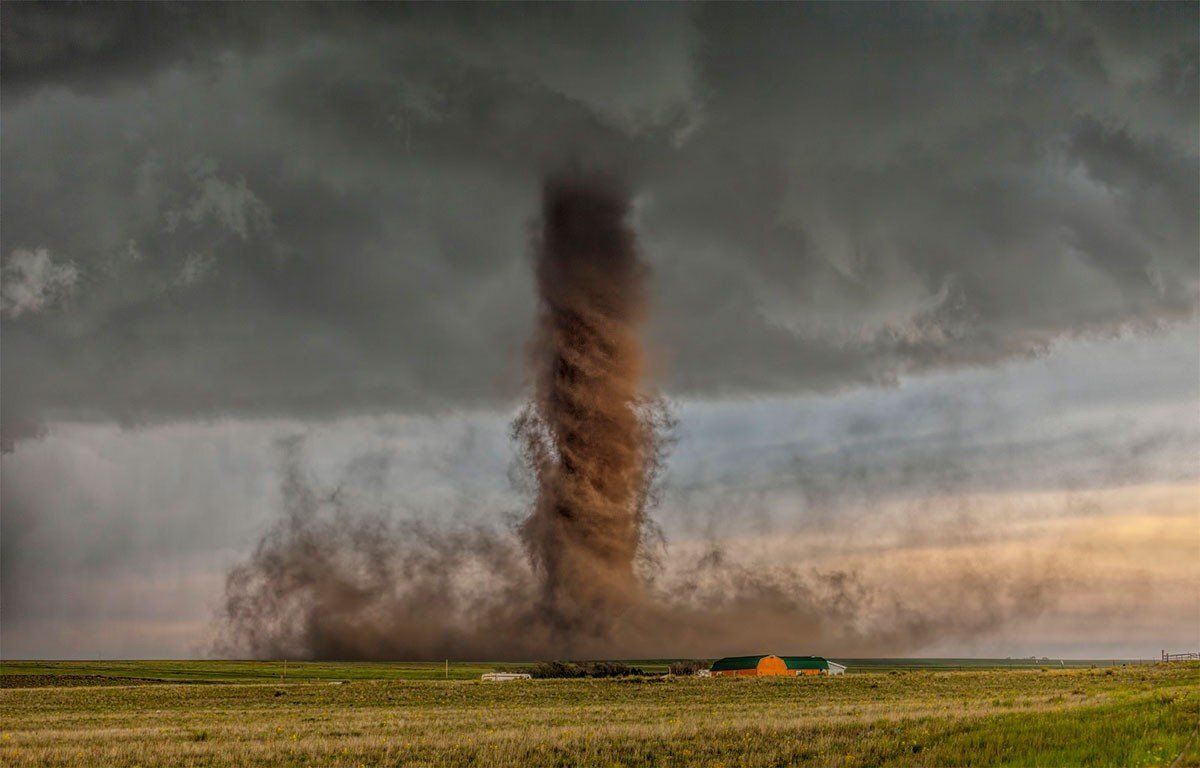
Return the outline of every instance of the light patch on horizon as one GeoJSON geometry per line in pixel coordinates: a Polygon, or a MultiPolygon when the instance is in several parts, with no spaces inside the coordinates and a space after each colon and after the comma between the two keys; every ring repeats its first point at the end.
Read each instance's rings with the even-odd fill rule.
{"type": "Polygon", "coordinates": [[[671,561],[688,562],[717,546],[727,561],[758,569],[787,568],[817,574],[840,573],[854,576],[862,587],[895,597],[908,606],[952,603],[975,597],[961,588],[962,583],[986,581],[1005,585],[1013,603],[1005,606],[1011,617],[1002,625],[969,641],[958,638],[920,648],[920,655],[1042,656],[1086,658],[1153,657],[1156,642],[1166,647],[1191,647],[1200,632],[1200,484],[1095,490],[1087,492],[996,493],[981,499],[942,498],[929,501],[915,530],[880,524],[876,518],[861,532],[825,531],[818,524],[809,532],[724,537],[718,542],[686,542],[670,547],[671,561]],[[1021,592],[1036,594],[1036,602],[1021,610],[1021,592]]]}

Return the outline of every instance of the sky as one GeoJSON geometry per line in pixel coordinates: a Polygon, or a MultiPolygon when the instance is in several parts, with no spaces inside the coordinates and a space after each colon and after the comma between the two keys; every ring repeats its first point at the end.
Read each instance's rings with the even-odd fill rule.
{"type": "MultiPolygon", "coordinates": [[[[855,637],[884,636],[914,615],[944,617],[947,630],[862,646],[890,655],[1146,657],[1200,646],[1200,7],[1193,3],[1118,4],[191,5],[7,4],[0,29],[0,432],[0,653],[4,658],[189,657],[212,654],[227,576],[282,513],[292,472],[347,511],[446,529],[487,525],[503,533],[530,505],[509,426],[529,390],[525,351],[537,311],[530,252],[543,174],[574,163],[623,178],[653,293],[646,335],[652,377],[678,421],[654,509],[662,583],[715,553],[741,570],[796,573],[816,584],[850,573],[865,599],[855,637]]],[[[802,647],[743,651],[838,654],[836,632],[802,647]]]]}

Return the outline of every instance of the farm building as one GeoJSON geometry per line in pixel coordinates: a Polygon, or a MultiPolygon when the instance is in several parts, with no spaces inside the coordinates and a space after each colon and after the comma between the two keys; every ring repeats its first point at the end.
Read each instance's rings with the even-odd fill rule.
{"type": "Polygon", "coordinates": [[[714,662],[711,668],[711,676],[794,676],[826,674],[831,675],[840,675],[846,670],[845,666],[816,656],[795,656],[755,655],[753,656],[727,657],[714,662]]]}
{"type": "Polygon", "coordinates": [[[531,679],[532,675],[528,673],[500,672],[490,672],[481,675],[481,680],[485,681],[502,682],[531,679]]]}

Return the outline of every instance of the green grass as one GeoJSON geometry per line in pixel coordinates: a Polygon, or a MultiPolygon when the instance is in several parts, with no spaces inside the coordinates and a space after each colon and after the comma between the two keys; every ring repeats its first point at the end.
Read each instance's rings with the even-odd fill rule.
{"type": "MultiPolygon", "coordinates": [[[[445,670],[438,664],[289,664],[289,683],[278,684],[277,664],[247,662],[3,663],[0,676],[0,764],[7,766],[351,766],[564,765],[653,766],[718,765],[731,766],[1168,766],[1180,755],[1200,720],[1200,664],[1143,665],[1090,669],[886,670],[823,679],[706,679],[546,680],[506,683],[435,679],[445,670]],[[172,676],[187,683],[146,683],[172,676]],[[434,679],[401,679],[408,674],[434,679]]],[[[498,665],[451,664],[451,676],[465,677],[498,665]]],[[[1180,764],[1200,767],[1200,747],[1193,742],[1180,764]]]]}
{"type": "MultiPolygon", "coordinates": [[[[446,678],[444,662],[310,662],[282,661],[62,661],[47,662],[26,661],[0,661],[0,676],[97,676],[105,678],[192,682],[278,682],[281,678],[285,681],[356,680],[437,680],[446,678]]],[[[449,680],[476,680],[483,672],[521,667],[526,665],[501,662],[456,662],[449,664],[449,680]]]]}
{"type": "Polygon", "coordinates": [[[1027,659],[945,658],[872,658],[868,659],[838,658],[838,662],[847,665],[849,670],[859,672],[874,671],[928,669],[935,670],[1043,669],[1077,669],[1124,666],[1155,663],[1150,660],[1108,659],[1027,659]]]}

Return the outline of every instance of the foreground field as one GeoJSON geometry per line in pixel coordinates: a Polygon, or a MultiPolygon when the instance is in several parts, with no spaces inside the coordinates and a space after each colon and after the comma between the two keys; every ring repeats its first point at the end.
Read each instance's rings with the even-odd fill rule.
{"type": "MultiPolygon", "coordinates": [[[[170,668],[134,663],[127,667],[108,665],[3,665],[0,695],[0,765],[140,766],[583,765],[670,766],[697,765],[754,766],[807,765],[867,766],[1000,765],[1029,766],[1200,766],[1200,745],[1194,735],[1200,716],[1200,664],[1182,664],[1086,669],[873,672],[822,679],[644,679],[484,684],[474,680],[399,680],[391,673],[405,665],[294,665],[281,685],[274,666],[211,663],[181,663],[170,668]],[[194,682],[149,682],[173,671],[194,682]]],[[[435,665],[407,665],[430,678],[446,670],[435,665]]]]}

